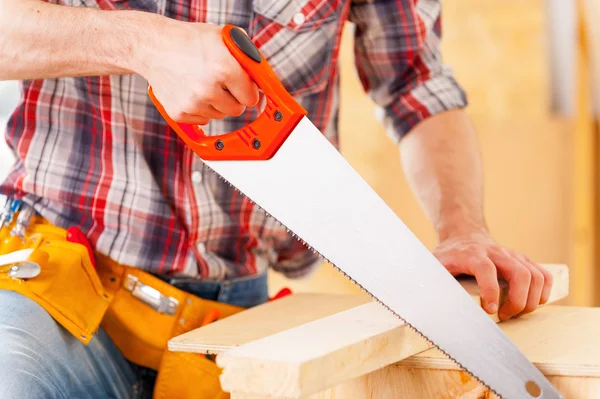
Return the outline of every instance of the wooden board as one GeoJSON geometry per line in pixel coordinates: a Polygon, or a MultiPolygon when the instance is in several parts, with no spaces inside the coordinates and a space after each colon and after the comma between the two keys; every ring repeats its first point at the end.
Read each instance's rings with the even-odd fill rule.
{"type": "MultiPolygon", "coordinates": [[[[252,394],[280,398],[297,398],[319,392],[353,378],[367,374],[430,348],[429,344],[415,332],[377,303],[371,302],[249,343],[220,355],[217,359],[218,365],[224,369],[221,378],[223,389],[230,392],[252,394]]],[[[550,266],[549,270],[556,276],[552,300],[562,299],[568,290],[568,274],[565,266],[550,266]]],[[[478,291],[475,287],[469,286],[474,299],[479,301],[478,291]]]]}
{"type": "MultiPolygon", "coordinates": [[[[548,306],[520,319],[513,320],[500,324],[502,328],[524,353],[544,374],[557,390],[567,399],[591,399],[600,397],[600,340],[600,308],[592,308],[548,306]]],[[[482,385],[458,368],[438,351],[432,349],[418,355],[309,395],[300,396],[305,399],[476,399],[499,399],[482,385]]],[[[234,392],[231,399],[259,399],[297,397],[293,396],[234,392]]]]}
{"type": "MultiPolygon", "coordinates": [[[[388,367],[316,394],[308,396],[302,399],[499,399],[495,396],[488,394],[480,385],[473,387],[471,381],[463,379],[464,375],[457,371],[450,373],[439,370],[415,370],[410,373],[404,372],[399,373],[395,370],[388,367]],[[428,384],[423,384],[424,379],[428,384]]],[[[567,399],[594,399],[600,397],[600,379],[594,378],[550,376],[547,380],[567,399]]],[[[235,393],[231,395],[231,399],[275,399],[272,397],[260,396],[241,393],[235,393]]]]}
{"type": "MultiPolygon", "coordinates": [[[[203,328],[194,330],[170,340],[168,346],[171,351],[217,354],[254,340],[286,330],[370,302],[370,298],[365,295],[348,295],[314,294],[302,293],[258,306],[212,324],[203,328]]],[[[542,265],[553,274],[555,283],[551,295],[551,302],[568,296],[569,272],[565,265],[550,265],[542,265]]],[[[475,280],[469,277],[459,279],[461,284],[478,303],[479,301],[479,290],[475,280]]],[[[505,282],[501,281],[501,286],[504,292],[507,286],[505,282]]],[[[497,315],[491,316],[497,321],[497,315]]]]}
{"type": "MultiPolygon", "coordinates": [[[[502,323],[501,328],[518,346],[529,359],[534,363],[565,398],[574,399],[600,398],[600,308],[592,308],[548,306],[522,318],[502,323]]],[[[347,399],[414,399],[473,399],[477,398],[498,399],[483,386],[460,369],[435,348],[422,353],[385,368],[348,382],[310,397],[310,399],[330,399],[340,397],[347,399]]]]}
{"type": "Polygon", "coordinates": [[[336,385],[342,382],[376,370],[412,355],[430,348],[429,344],[392,314],[377,303],[372,302],[250,343],[225,353],[217,358],[217,364],[223,368],[221,383],[224,390],[230,392],[243,392],[285,398],[298,398],[336,385]]]}
{"type": "MultiPolygon", "coordinates": [[[[519,319],[510,320],[502,324],[502,329],[519,347],[536,366],[546,375],[590,377],[600,377],[600,308],[549,306],[540,309],[519,319]]],[[[428,368],[450,370],[458,370],[457,366],[436,349],[432,349],[405,360],[400,365],[412,368],[428,368]]]]}
{"type": "Polygon", "coordinates": [[[254,340],[260,338],[304,324],[369,302],[369,298],[365,296],[353,295],[307,294],[297,294],[252,308],[204,327],[179,336],[170,340],[167,347],[172,351],[217,354],[254,340]]]}
{"type": "MultiPolygon", "coordinates": [[[[458,371],[429,370],[417,369],[400,369],[394,366],[390,366],[335,387],[303,398],[304,399],[444,399],[499,399],[498,397],[490,393],[481,385],[462,372],[458,371]]],[[[580,377],[549,376],[548,381],[567,399],[595,399],[600,397],[600,378],[580,377]]],[[[233,394],[230,399],[272,399],[272,397],[240,394],[233,394]]]]}

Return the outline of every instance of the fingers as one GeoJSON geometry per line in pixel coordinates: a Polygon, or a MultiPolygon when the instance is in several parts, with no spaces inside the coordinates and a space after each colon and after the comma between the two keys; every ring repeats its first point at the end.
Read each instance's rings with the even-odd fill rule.
{"type": "MultiPolygon", "coordinates": [[[[199,118],[208,120],[215,119],[224,119],[227,115],[219,111],[209,104],[200,103],[194,107],[194,110],[188,113],[183,114],[181,119],[192,120],[199,118]]],[[[189,123],[182,120],[178,121],[185,123],[189,123]]]]}
{"type": "Polygon", "coordinates": [[[478,285],[480,289],[480,294],[482,307],[487,313],[492,314],[496,313],[498,311],[499,291],[500,293],[496,267],[486,256],[477,263],[471,263],[471,274],[475,276],[478,285]]]}
{"type": "Polygon", "coordinates": [[[176,119],[174,117],[174,120],[180,123],[186,124],[197,125],[202,125],[202,126],[206,125],[211,121],[209,120],[211,119],[196,115],[192,115],[184,113],[184,114],[179,115],[176,119]]]}
{"type": "Polygon", "coordinates": [[[175,113],[174,120],[181,123],[200,125],[206,125],[213,119],[223,119],[229,116],[238,116],[244,113],[246,107],[238,102],[238,101],[233,95],[223,88],[216,88],[207,102],[199,102],[187,107],[185,112],[175,113]]]}
{"type": "Polygon", "coordinates": [[[259,113],[263,113],[262,112],[266,106],[266,97],[263,91],[259,89],[259,99],[255,107],[259,113]]]}
{"type": "Polygon", "coordinates": [[[553,275],[548,271],[537,264],[533,262],[525,256],[523,254],[524,261],[528,263],[530,267],[538,271],[542,274],[543,280],[542,286],[542,290],[539,304],[543,304],[547,303],[550,298],[550,296],[553,284],[553,275]]]}
{"type": "Polygon", "coordinates": [[[531,274],[531,279],[526,306],[521,314],[533,312],[537,308],[540,303],[541,296],[544,283],[544,276],[538,269],[527,264],[525,266],[531,274]]]}
{"type": "Polygon", "coordinates": [[[524,255],[518,252],[510,251],[513,257],[517,258],[524,266],[528,268],[532,276],[528,299],[523,314],[533,312],[539,305],[547,302],[549,298],[552,286],[552,274],[532,261],[524,255]]]}
{"type": "Polygon", "coordinates": [[[507,301],[500,307],[498,313],[500,320],[506,320],[510,318],[534,311],[539,305],[547,302],[550,296],[552,285],[552,275],[520,253],[499,246],[487,235],[471,235],[455,237],[441,242],[433,252],[436,257],[452,275],[468,274],[474,276],[480,289],[482,307],[490,314],[494,313],[498,310],[500,290],[497,277],[501,277],[509,283],[507,301]]]}
{"type": "Polygon", "coordinates": [[[212,106],[208,104],[199,104],[193,112],[193,114],[189,113],[183,113],[175,120],[180,123],[199,125],[205,125],[209,123],[211,119],[222,119],[226,117],[226,115],[218,111],[212,106]]]}
{"type": "Polygon", "coordinates": [[[463,274],[474,276],[480,290],[481,304],[484,310],[491,315],[498,311],[499,295],[500,291],[496,266],[488,257],[486,251],[476,246],[462,245],[443,244],[434,250],[434,254],[438,259],[451,274],[455,276],[463,274]]]}
{"type": "Polygon", "coordinates": [[[213,94],[210,102],[215,109],[220,112],[226,115],[231,116],[239,116],[244,113],[246,107],[237,100],[229,91],[222,88],[217,88],[213,94]]]}
{"type": "Polygon", "coordinates": [[[237,67],[242,71],[234,75],[226,81],[226,88],[237,101],[242,105],[246,107],[253,107],[257,105],[259,101],[259,94],[258,87],[256,84],[241,67],[237,67]]]}
{"type": "Polygon", "coordinates": [[[226,67],[223,72],[222,81],[226,88],[237,101],[240,104],[245,107],[255,107],[259,101],[259,90],[256,84],[238,62],[231,56],[227,66],[226,67]]]}
{"type": "Polygon", "coordinates": [[[527,304],[529,295],[532,276],[530,270],[515,258],[504,252],[501,256],[496,256],[493,260],[499,270],[501,275],[509,284],[508,299],[500,309],[499,314],[500,320],[506,320],[521,313],[525,308],[527,304]]]}

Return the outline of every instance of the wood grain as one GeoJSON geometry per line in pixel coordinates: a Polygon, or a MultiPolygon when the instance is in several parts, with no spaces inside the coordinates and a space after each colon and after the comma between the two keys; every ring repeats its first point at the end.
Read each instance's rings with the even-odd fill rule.
{"type": "MultiPolygon", "coordinates": [[[[296,327],[308,322],[317,320],[354,307],[370,302],[370,297],[363,295],[318,294],[300,293],[280,300],[264,304],[211,324],[203,328],[194,330],[174,338],[168,342],[169,350],[173,351],[217,354],[254,340],[296,327]]],[[[550,265],[542,266],[552,273],[555,283],[552,290],[550,303],[567,297],[569,284],[569,269],[564,265],[550,265]]],[[[476,302],[480,303],[479,289],[473,277],[459,278],[461,284],[473,298],[476,302]]],[[[503,298],[507,289],[507,284],[501,280],[503,298]]],[[[493,319],[498,320],[497,315],[492,315],[493,319]]]]}
{"type": "MultiPolygon", "coordinates": [[[[523,352],[544,374],[552,384],[566,399],[590,399],[600,397],[600,344],[597,338],[600,333],[600,309],[556,306],[548,306],[520,319],[502,323],[501,327],[523,352]]],[[[301,397],[307,399],[499,399],[474,379],[459,369],[439,352],[433,349],[313,394],[301,397]]],[[[286,396],[256,395],[248,395],[244,392],[234,392],[231,399],[251,399],[286,398],[286,396]]]]}
{"type": "MultiPolygon", "coordinates": [[[[319,392],[349,380],[372,372],[430,348],[429,344],[415,332],[377,303],[371,302],[243,345],[222,354],[217,359],[218,365],[223,368],[221,382],[224,389],[230,392],[263,395],[281,398],[297,398],[319,392]]],[[[556,276],[552,301],[563,298],[568,289],[568,275],[566,266],[552,265],[547,268],[556,276]]],[[[475,300],[479,301],[478,289],[469,281],[463,282],[475,300]]]]}
{"type": "MultiPolygon", "coordinates": [[[[389,366],[385,368],[316,394],[305,397],[303,399],[462,399],[499,399],[496,395],[492,394],[480,384],[461,371],[409,369],[401,369],[395,366],[389,366]]],[[[549,381],[566,399],[594,399],[600,397],[600,379],[596,378],[578,377],[548,376],[549,381]]],[[[233,394],[231,399],[267,399],[267,396],[248,396],[233,394]]]]}
{"type": "MultiPolygon", "coordinates": [[[[391,366],[353,380],[322,392],[305,397],[302,399],[499,399],[496,395],[490,394],[480,385],[471,380],[465,378],[465,374],[458,371],[424,370],[399,371],[391,366]]],[[[567,399],[594,399],[600,397],[600,379],[596,378],[550,376],[547,380],[567,399]]],[[[230,399],[275,399],[272,397],[238,393],[233,393],[230,399]]]]}
{"type": "Polygon", "coordinates": [[[167,347],[172,351],[218,354],[223,351],[234,348],[242,344],[322,318],[366,303],[371,300],[365,296],[351,295],[309,294],[296,294],[246,310],[238,314],[184,334],[170,340],[167,347]]]}
{"type": "MultiPolygon", "coordinates": [[[[502,329],[519,347],[536,366],[546,375],[558,375],[584,377],[600,377],[600,308],[548,306],[520,318],[507,321],[502,324],[502,329]]],[[[435,348],[412,357],[401,363],[407,367],[416,368],[427,368],[451,370],[459,368],[435,348]]]]}
{"type": "Polygon", "coordinates": [[[222,368],[221,383],[224,391],[252,393],[280,397],[298,397],[317,392],[345,381],[373,371],[431,347],[415,331],[409,328],[396,317],[377,303],[370,303],[361,306],[245,345],[225,353],[217,358],[217,364],[222,368]]]}

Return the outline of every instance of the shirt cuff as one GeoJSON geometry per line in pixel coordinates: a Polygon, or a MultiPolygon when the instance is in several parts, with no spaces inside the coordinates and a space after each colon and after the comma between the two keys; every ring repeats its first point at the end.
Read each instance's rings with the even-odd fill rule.
{"type": "Polygon", "coordinates": [[[384,125],[389,136],[397,143],[416,125],[420,122],[431,116],[448,110],[459,109],[466,107],[468,103],[465,92],[452,76],[446,75],[438,75],[427,80],[411,88],[410,90],[400,94],[396,100],[383,109],[383,119],[384,125]]]}

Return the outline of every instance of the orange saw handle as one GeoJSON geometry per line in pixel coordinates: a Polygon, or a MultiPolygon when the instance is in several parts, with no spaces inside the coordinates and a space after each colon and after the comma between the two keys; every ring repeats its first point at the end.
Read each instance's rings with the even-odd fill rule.
{"type": "Polygon", "coordinates": [[[199,126],[179,123],[170,118],[162,105],[154,95],[151,86],[148,90],[149,96],[163,117],[171,127],[198,156],[205,160],[263,160],[270,159],[280,147],[301,119],[307,113],[283,86],[264,57],[244,32],[233,25],[226,25],[221,32],[225,44],[232,54],[257,85],[264,93],[267,100],[265,110],[254,122],[239,130],[218,136],[207,136],[199,126]]]}

